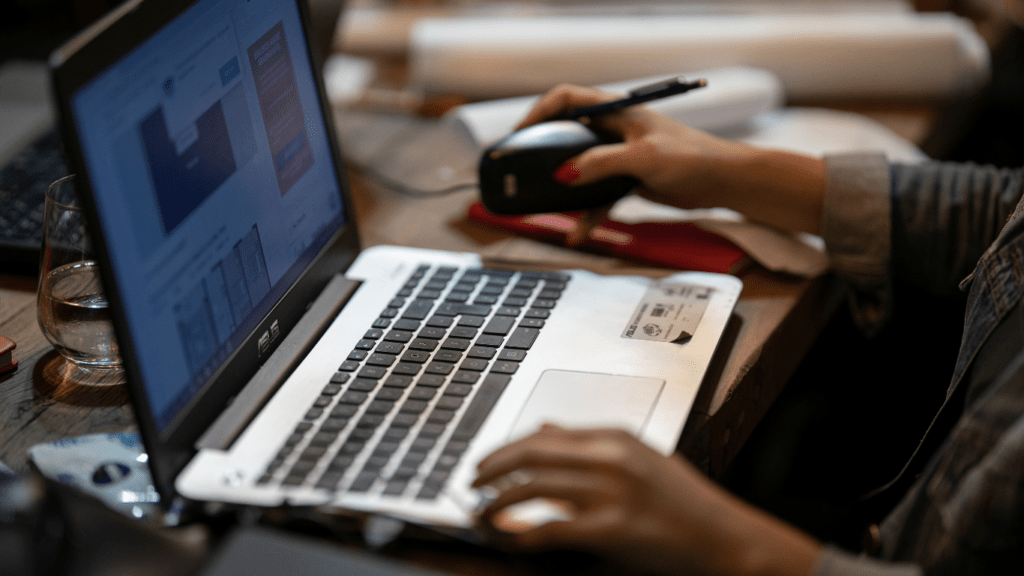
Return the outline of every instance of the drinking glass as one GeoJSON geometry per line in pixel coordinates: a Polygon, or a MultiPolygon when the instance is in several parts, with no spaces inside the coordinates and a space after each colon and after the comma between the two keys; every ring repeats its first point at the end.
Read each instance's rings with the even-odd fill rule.
{"type": "Polygon", "coordinates": [[[44,232],[37,303],[37,319],[46,338],[71,364],[87,371],[102,370],[109,371],[122,369],[121,359],[111,320],[107,299],[103,290],[82,207],[75,191],[75,175],[69,175],[54,182],[47,190],[44,213],[44,232]]]}

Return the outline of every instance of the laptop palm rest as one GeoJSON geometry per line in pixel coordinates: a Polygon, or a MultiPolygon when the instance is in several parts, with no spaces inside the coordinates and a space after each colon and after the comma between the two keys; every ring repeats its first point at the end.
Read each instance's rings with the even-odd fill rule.
{"type": "Polygon", "coordinates": [[[545,423],[554,424],[568,428],[619,428],[639,436],[651,413],[666,382],[661,379],[550,369],[543,372],[511,431],[511,438],[519,438],[533,433],[545,423]]]}

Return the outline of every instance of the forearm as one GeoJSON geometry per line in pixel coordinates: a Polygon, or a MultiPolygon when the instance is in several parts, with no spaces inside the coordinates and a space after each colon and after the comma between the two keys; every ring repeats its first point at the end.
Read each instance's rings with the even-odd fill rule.
{"type": "Polygon", "coordinates": [[[807,576],[811,574],[822,549],[822,544],[811,537],[779,519],[759,510],[713,484],[710,480],[704,479],[706,484],[699,497],[704,499],[707,515],[703,532],[708,538],[707,558],[713,558],[713,566],[708,566],[713,574],[739,576],[807,576]]]}
{"type": "Polygon", "coordinates": [[[715,169],[717,182],[713,186],[719,195],[717,203],[741,213],[751,220],[779,229],[820,234],[823,200],[826,178],[825,163],[817,158],[787,152],[743,147],[719,159],[720,164],[715,169]]]}

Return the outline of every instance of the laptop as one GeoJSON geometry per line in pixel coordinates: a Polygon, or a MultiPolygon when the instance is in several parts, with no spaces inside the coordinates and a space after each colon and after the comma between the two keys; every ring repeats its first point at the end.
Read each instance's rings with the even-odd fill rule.
{"type": "Polygon", "coordinates": [[[663,453],[672,452],[742,287],[731,275],[679,273],[657,283],[635,276],[602,276],[584,271],[542,272],[489,269],[478,255],[393,246],[361,248],[316,52],[309,43],[307,8],[302,0],[130,0],[57,51],[51,59],[63,135],[89,218],[139,427],[161,499],[266,506],[290,504],[387,515],[453,531],[470,526],[482,496],[469,488],[478,462],[493,450],[550,422],[570,427],[622,427],[663,453]]]}

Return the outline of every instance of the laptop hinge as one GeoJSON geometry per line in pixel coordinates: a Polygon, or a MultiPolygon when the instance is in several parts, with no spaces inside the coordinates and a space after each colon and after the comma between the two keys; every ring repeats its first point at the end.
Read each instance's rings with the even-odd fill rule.
{"type": "Polygon", "coordinates": [[[308,310],[250,381],[199,439],[196,444],[196,449],[208,449],[227,450],[245,427],[319,340],[361,283],[338,274],[327,285],[308,310]]]}

